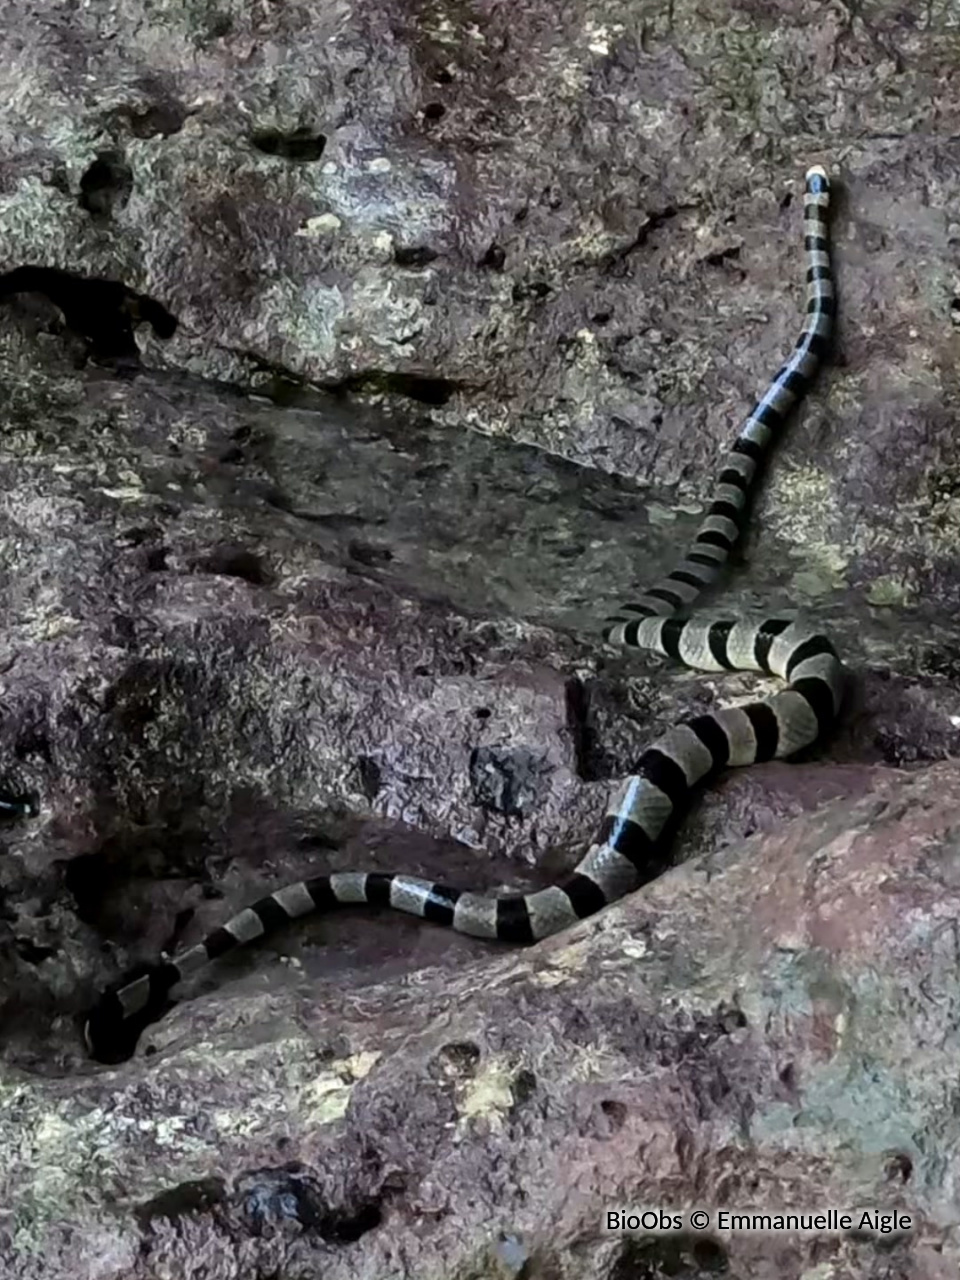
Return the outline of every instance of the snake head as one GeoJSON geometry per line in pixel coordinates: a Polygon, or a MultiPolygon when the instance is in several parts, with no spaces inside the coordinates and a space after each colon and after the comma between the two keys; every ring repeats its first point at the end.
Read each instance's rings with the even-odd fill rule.
{"type": "Polygon", "coordinates": [[[133,1055],[140,1035],[147,1026],[161,1017],[172,1005],[167,995],[179,976],[171,964],[162,962],[151,964],[140,964],[131,969],[105,991],[87,1016],[84,1025],[84,1037],[91,1056],[102,1063],[115,1064],[127,1060],[133,1055]]]}

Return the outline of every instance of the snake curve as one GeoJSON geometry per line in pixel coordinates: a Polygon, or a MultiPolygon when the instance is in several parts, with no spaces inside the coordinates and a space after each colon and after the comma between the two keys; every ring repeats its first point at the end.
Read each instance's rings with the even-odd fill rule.
{"type": "Polygon", "coordinates": [[[348,905],[387,906],[476,937],[527,944],[558,932],[655,879],[671,865],[668,835],[692,787],[725,768],[790,756],[821,737],[839,712],[844,671],[829,638],[801,622],[780,618],[751,622],[679,616],[718,578],[745,524],[747,500],[760,462],[792,407],[804,396],[830,344],[835,307],[828,238],[829,179],[821,166],[806,173],[803,218],[807,302],[803,329],[793,351],[748,416],[722,464],[708,512],[679,566],[608,620],[602,635],[609,643],[655,651],[702,671],[753,670],[783,678],[787,687],[765,700],[717,710],[675,725],[641,753],[636,773],[621,784],[593,843],[567,880],[535,892],[497,896],[475,894],[407,875],[350,871],[321,875],[280,888],[246,908],[180,955],[131,970],[103,994],[85,1021],[84,1034],[93,1058],[116,1063],[131,1055],[144,1028],[167,1012],[173,987],[207,963],[299,917],[348,905]]]}

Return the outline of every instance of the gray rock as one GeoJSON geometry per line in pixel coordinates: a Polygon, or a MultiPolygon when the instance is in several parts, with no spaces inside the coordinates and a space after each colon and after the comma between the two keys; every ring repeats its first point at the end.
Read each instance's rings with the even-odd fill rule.
{"type": "Polygon", "coordinates": [[[22,288],[0,301],[4,484],[0,502],[0,788],[39,797],[38,816],[3,823],[0,866],[0,1276],[39,1280],[445,1276],[944,1280],[957,1274],[957,1063],[958,535],[955,344],[958,177],[953,28],[942,10],[817,4],[552,5],[540,0],[449,11],[422,5],[149,6],[95,1],[81,7],[3,7],[0,267],[61,268],[79,290],[67,305],[22,288]],[[606,610],[666,569],[698,520],[717,455],[795,337],[802,292],[797,198],[805,165],[818,160],[838,176],[835,229],[842,318],[835,357],[779,450],[721,609],[808,609],[827,624],[852,668],[850,695],[838,733],[804,760],[721,779],[686,823],[670,876],[565,935],[517,953],[384,915],[311,921],[201,976],[122,1068],[102,1070],[85,1057],[78,1022],[98,990],[128,963],[195,939],[263,890],[325,868],[403,869],[477,887],[539,885],[574,862],[646,740],[676,719],[763,686],[746,675],[720,681],[601,649],[596,634],[606,610]],[[724,1228],[716,1212],[851,1212],[851,1229],[785,1233],[724,1228]],[[662,1229],[608,1233],[605,1214],[650,1209],[681,1217],[662,1229]],[[863,1209],[911,1217],[909,1230],[860,1226],[863,1209]],[[111,304],[97,280],[125,286],[111,304]]]}

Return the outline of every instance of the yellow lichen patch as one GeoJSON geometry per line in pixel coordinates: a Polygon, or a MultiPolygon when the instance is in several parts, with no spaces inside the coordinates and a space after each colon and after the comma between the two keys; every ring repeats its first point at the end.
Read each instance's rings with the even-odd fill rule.
{"type": "Polygon", "coordinates": [[[311,1112],[311,1119],[318,1123],[328,1123],[342,1118],[346,1112],[352,1088],[338,1076],[328,1072],[320,1076],[307,1088],[303,1091],[303,1101],[311,1112]]]}
{"type": "Polygon", "coordinates": [[[883,575],[873,580],[867,589],[866,596],[868,603],[877,606],[908,606],[913,603],[914,594],[905,581],[890,575],[883,575]]]}
{"type": "Polygon", "coordinates": [[[39,617],[25,627],[25,633],[30,636],[50,640],[74,633],[79,630],[82,625],[80,619],[66,614],[57,613],[53,616],[39,617]]]}
{"type": "Polygon", "coordinates": [[[457,29],[451,19],[446,16],[441,16],[431,25],[428,21],[424,23],[424,29],[433,39],[454,42],[457,35],[457,29]]]}
{"type": "Polygon", "coordinates": [[[844,585],[843,571],[849,559],[841,555],[838,549],[836,557],[831,560],[825,559],[810,568],[799,571],[792,579],[793,594],[798,598],[815,599],[827,596],[844,585]]]}
{"type": "Polygon", "coordinates": [[[590,958],[590,941],[584,938],[552,953],[549,959],[549,967],[572,973],[581,971],[590,958]]]}
{"type": "Polygon", "coordinates": [[[145,495],[142,486],[135,488],[107,488],[102,490],[104,495],[117,501],[124,502],[141,501],[145,495]]]}
{"type": "Polygon", "coordinates": [[[621,947],[621,953],[629,959],[637,960],[642,959],[646,955],[649,949],[648,945],[642,937],[626,938],[621,947]]]}
{"type": "Polygon", "coordinates": [[[353,1085],[366,1077],[380,1057],[379,1052],[365,1051],[342,1060],[331,1062],[323,1072],[304,1086],[301,1095],[305,1107],[310,1109],[312,1121],[319,1124],[331,1123],[342,1118],[346,1112],[352,1092],[353,1085]]]}
{"type": "Polygon", "coordinates": [[[646,509],[647,517],[650,523],[656,525],[664,525],[674,523],[677,517],[677,510],[665,506],[656,502],[652,502],[647,505],[646,509]]]}
{"type": "Polygon", "coordinates": [[[149,1133],[154,1143],[161,1147],[179,1147],[186,1124],[186,1118],[178,1115],[162,1116],[140,1121],[140,1128],[145,1133],[149,1133]]]}
{"type": "Polygon", "coordinates": [[[608,25],[588,20],[584,27],[584,33],[589,51],[598,56],[608,56],[611,48],[611,41],[623,33],[624,29],[623,24],[617,23],[608,25]]]}
{"type": "Polygon", "coordinates": [[[512,1083],[515,1073],[502,1063],[492,1063],[483,1069],[464,1086],[459,1102],[460,1121],[458,1129],[467,1121],[482,1117],[486,1119],[494,1129],[502,1126],[504,1116],[514,1104],[512,1083]]]}
{"type": "Polygon", "coordinates": [[[561,985],[570,980],[571,975],[558,970],[548,969],[538,971],[531,979],[541,986],[550,988],[561,985]]]}
{"type": "Polygon", "coordinates": [[[775,518],[789,534],[793,546],[790,552],[803,561],[803,568],[793,577],[792,590],[798,597],[817,598],[843,587],[845,583],[845,571],[850,561],[852,551],[827,540],[824,532],[831,527],[843,528],[832,479],[814,466],[792,469],[776,487],[772,500],[775,518]]]}
{"type": "Polygon", "coordinates": [[[307,219],[303,226],[294,233],[298,236],[314,238],[334,233],[342,227],[342,220],[330,211],[307,219]]]}
{"type": "Polygon", "coordinates": [[[590,946],[588,940],[584,939],[550,953],[549,957],[542,966],[531,974],[531,980],[541,986],[554,987],[561,985],[580,972],[589,961],[590,946]]]}
{"type": "Polygon", "coordinates": [[[357,1081],[364,1079],[370,1072],[382,1056],[379,1051],[368,1050],[359,1052],[344,1060],[340,1065],[343,1070],[345,1078],[357,1081]]]}
{"type": "Polygon", "coordinates": [[[558,96],[562,96],[560,91],[566,90],[568,98],[583,93],[587,85],[587,76],[584,68],[577,64],[571,62],[559,68],[558,96]]]}

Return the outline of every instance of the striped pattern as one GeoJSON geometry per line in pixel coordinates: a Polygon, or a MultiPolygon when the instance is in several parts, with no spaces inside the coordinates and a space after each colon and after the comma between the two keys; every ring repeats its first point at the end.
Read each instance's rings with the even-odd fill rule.
{"type": "Polygon", "coordinates": [[[626,627],[610,626],[606,634],[613,643],[637,644],[630,629],[629,615],[671,615],[692,605],[706,588],[715,583],[743,529],[748,499],[760,463],[793,406],[805,395],[829,345],[835,311],[834,291],[830,266],[827,215],[830,188],[824,171],[817,166],[807,173],[804,201],[804,245],[806,260],[807,300],[805,322],[793,352],[747,418],[722,463],[708,512],[679,566],[645,591],[636,604],[621,607],[628,618],[610,620],[614,623],[625,621],[626,627]]]}
{"type": "Polygon", "coordinates": [[[804,328],[793,352],[748,417],[722,465],[708,512],[680,566],[608,620],[604,635],[612,643],[652,650],[704,671],[751,670],[783,678],[787,687],[767,700],[713,712],[676,725],[642,753],[636,774],[625,781],[615,796],[595,840],[568,879],[532,894],[494,897],[471,893],[402,874],[347,872],[321,876],[282,888],[248,907],[179,957],[129,973],[102,997],[84,1028],[91,1053],[104,1062],[129,1057],[143,1028],[164,1014],[174,985],[210,961],[259,938],[294,918],[351,904],[388,907],[482,938],[526,944],[548,936],[648,883],[670,866],[670,831],[686,809],[690,789],[723,768],[789,756],[819,738],[836,718],[842,692],[843,670],[829,639],[797,621],[783,618],[754,622],[679,617],[717,578],[743,528],[747,499],[760,462],[793,405],[805,394],[828,346],[835,308],[828,247],[829,184],[824,170],[816,166],[805,175],[804,242],[807,266],[807,304],[804,328]]]}

